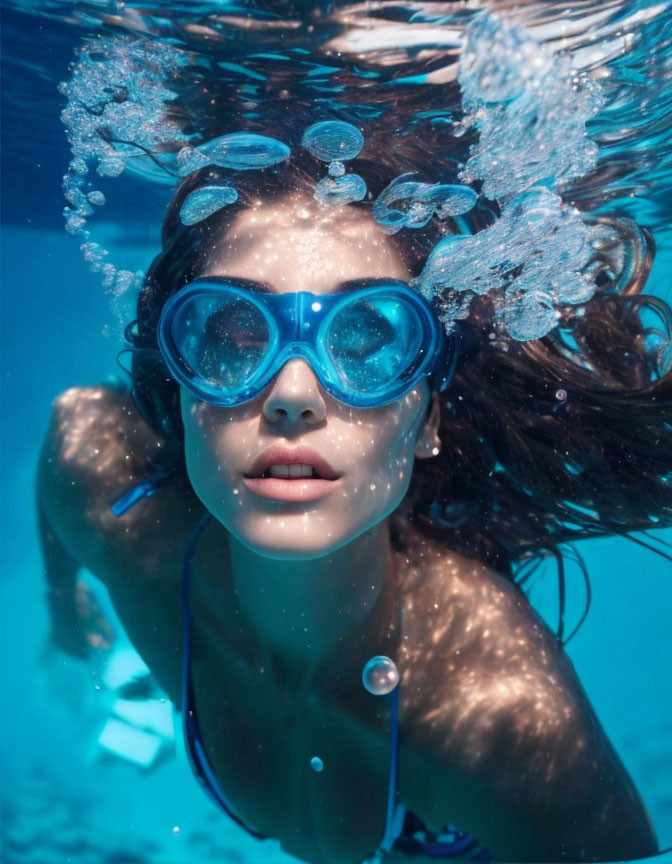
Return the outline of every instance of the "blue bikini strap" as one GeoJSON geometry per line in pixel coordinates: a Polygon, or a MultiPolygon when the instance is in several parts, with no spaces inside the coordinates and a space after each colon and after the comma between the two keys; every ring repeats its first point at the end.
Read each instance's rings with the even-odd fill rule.
{"type": "MultiPolygon", "coordinates": [[[[265,839],[264,836],[245,825],[235,813],[219,786],[209,764],[202,743],[195,714],[193,710],[193,689],[190,672],[191,638],[191,622],[189,596],[189,575],[197,542],[212,517],[210,513],[206,511],[195,525],[188,540],[182,564],[182,597],[183,625],[181,683],[182,711],[185,742],[185,748],[193,771],[200,780],[209,796],[226,811],[231,818],[249,833],[259,839],[265,839]]],[[[111,509],[115,516],[121,516],[134,506],[138,501],[151,496],[161,489],[171,479],[167,471],[159,470],[145,479],[135,484],[111,505],[111,509]]]]}
{"type": "Polygon", "coordinates": [[[384,836],[378,851],[390,851],[394,842],[401,830],[406,807],[402,804],[397,804],[398,792],[397,788],[398,782],[398,697],[400,685],[399,684],[388,694],[390,722],[390,747],[389,772],[386,819],[384,836]]]}
{"type": "Polygon", "coordinates": [[[135,484],[120,496],[111,506],[111,510],[116,517],[123,515],[139,501],[144,498],[150,497],[166,485],[171,480],[171,475],[166,470],[158,470],[145,479],[135,484]]]}
{"type": "MultiPolygon", "coordinates": [[[[250,828],[236,815],[217,782],[211,769],[201,741],[195,714],[193,710],[193,688],[190,671],[191,639],[191,621],[189,595],[190,571],[197,542],[212,518],[211,513],[205,512],[193,529],[187,544],[182,564],[182,594],[183,628],[181,676],[182,710],[186,749],[194,773],[202,780],[204,788],[213,800],[223,808],[232,819],[251,835],[259,839],[266,839],[264,835],[250,828]]],[[[390,721],[390,758],[385,833],[378,850],[389,851],[400,831],[405,813],[404,804],[397,804],[398,761],[398,685],[389,695],[390,721]]],[[[156,493],[171,479],[167,471],[160,470],[130,488],[111,505],[112,512],[118,517],[124,514],[139,501],[156,493]]]]}
{"type": "Polygon", "coordinates": [[[201,781],[203,787],[211,799],[217,804],[242,828],[257,839],[268,839],[263,835],[246,825],[235,813],[232,806],[221,789],[213,773],[203,746],[196,716],[193,706],[194,702],[193,686],[190,671],[191,641],[191,622],[189,593],[190,571],[197,542],[212,518],[210,513],[206,512],[199,520],[192,531],[187,544],[182,566],[182,594],[183,628],[181,682],[183,728],[184,732],[185,747],[193,772],[201,781]]]}

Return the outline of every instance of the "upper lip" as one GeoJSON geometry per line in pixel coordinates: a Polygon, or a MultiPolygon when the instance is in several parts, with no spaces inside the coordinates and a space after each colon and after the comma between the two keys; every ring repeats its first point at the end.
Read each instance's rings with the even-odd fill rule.
{"type": "Polygon", "coordinates": [[[322,479],[337,480],[340,475],[336,473],[329,463],[313,449],[304,445],[289,448],[283,445],[276,444],[263,451],[256,459],[249,470],[244,476],[249,477],[258,477],[272,465],[304,463],[312,466],[322,479]]]}

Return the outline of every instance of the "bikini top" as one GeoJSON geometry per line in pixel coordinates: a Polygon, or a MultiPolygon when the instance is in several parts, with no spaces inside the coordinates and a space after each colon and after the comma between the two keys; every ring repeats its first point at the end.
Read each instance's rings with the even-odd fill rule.
{"type": "MultiPolygon", "coordinates": [[[[385,852],[391,851],[410,855],[422,855],[439,859],[455,859],[486,864],[495,860],[488,851],[473,837],[447,824],[440,835],[431,832],[419,818],[398,801],[397,779],[398,771],[398,703],[400,684],[388,694],[376,697],[389,699],[390,736],[386,823],[383,838],[377,849],[361,864],[375,864],[385,852]]],[[[183,642],[181,678],[182,720],[185,745],[191,767],[209,797],[248,833],[260,840],[268,838],[243,822],[223,792],[211,768],[202,741],[196,712],[190,666],[191,646],[191,622],[189,588],[190,570],[198,540],[213,516],[207,511],[195,526],[187,543],[182,565],[183,642]]],[[[115,516],[120,516],[140,500],[153,494],[166,484],[169,476],[164,472],[159,472],[130,489],[110,507],[115,516]]]]}

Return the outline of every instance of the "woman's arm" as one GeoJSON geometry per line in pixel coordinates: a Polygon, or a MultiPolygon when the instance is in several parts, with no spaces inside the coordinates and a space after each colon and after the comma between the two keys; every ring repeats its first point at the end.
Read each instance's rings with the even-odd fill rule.
{"type": "Polygon", "coordinates": [[[132,642],[157,679],[174,701],[179,699],[179,656],[181,641],[180,595],[180,564],[190,530],[203,509],[184,483],[174,482],[153,497],[140,501],[123,516],[116,517],[109,508],[124,492],[156,471],[165,442],[141,419],[129,395],[102,386],[70,389],[56,399],[40,456],[36,486],[41,533],[56,636],[60,644],[80,653],[87,634],[78,614],[76,572],[83,566],[107,587],[114,607],[132,642]]]}
{"type": "Polygon", "coordinates": [[[76,578],[81,565],[64,546],[50,525],[38,500],[37,508],[39,537],[44,565],[44,573],[47,586],[46,592],[51,630],[51,639],[54,645],[69,655],[86,660],[92,648],[108,651],[115,637],[113,630],[103,613],[91,588],[83,581],[76,578]]]}
{"type": "MultiPolygon", "coordinates": [[[[102,387],[92,388],[72,388],[54,400],[51,418],[40,456],[36,481],[36,502],[39,538],[43,560],[52,639],[55,645],[70,655],[85,659],[93,647],[107,649],[115,635],[102,613],[92,590],[83,580],[77,578],[80,568],[94,564],[86,538],[94,537],[91,508],[84,505],[93,479],[88,475],[92,462],[91,455],[106,450],[101,434],[101,418],[105,416],[107,422],[120,420],[119,392],[102,387]]],[[[102,573],[100,568],[96,575],[100,578],[102,573]]]]}

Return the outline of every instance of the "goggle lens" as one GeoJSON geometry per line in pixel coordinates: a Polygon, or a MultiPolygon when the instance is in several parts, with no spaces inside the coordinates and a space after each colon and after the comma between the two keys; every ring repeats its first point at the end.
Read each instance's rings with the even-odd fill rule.
{"type": "Polygon", "coordinates": [[[223,395],[234,395],[250,381],[267,356],[271,338],[269,325],[261,310],[252,303],[235,295],[230,296],[210,297],[206,296],[193,296],[178,312],[173,322],[172,331],[176,344],[180,346],[180,354],[193,373],[209,387],[221,391],[223,395]]]}
{"type": "Polygon", "coordinates": [[[378,295],[370,299],[359,299],[340,307],[329,323],[325,337],[325,346],[341,384],[362,393],[373,393],[402,376],[404,372],[413,362],[422,344],[422,331],[420,323],[410,306],[397,298],[378,295]]]}

